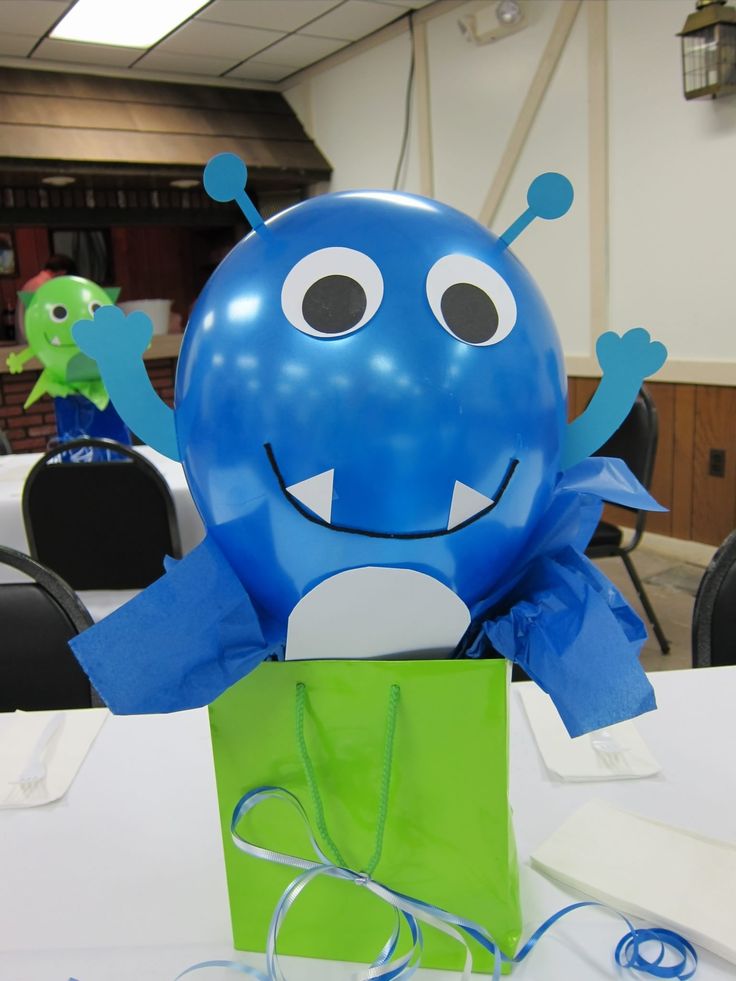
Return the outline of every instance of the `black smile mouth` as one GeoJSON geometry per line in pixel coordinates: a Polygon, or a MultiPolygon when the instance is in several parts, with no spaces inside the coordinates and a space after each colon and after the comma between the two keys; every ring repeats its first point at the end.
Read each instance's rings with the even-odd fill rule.
{"type": "Polygon", "coordinates": [[[51,338],[46,334],[43,335],[48,345],[54,349],[59,349],[72,348],[76,346],[74,341],[62,342],[56,333],[51,338]]]}
{"type": "Polygon", "coordinates": [[[449,527],[427,531],[407,532],[379,532],[346,525],[337,524],[320,517],[307,507],[290,491],[280,470],[270,443],[265,443],[264,448],[283,495],[288,501],[303,517],[312,522],[334,531],[374,538],[406,540],[434,538],[452,534],[474,523],[495,509],[501,500],[519,463],[519,459],[511,458],[496,492],[490,503],[467,518],[449,527]]]}

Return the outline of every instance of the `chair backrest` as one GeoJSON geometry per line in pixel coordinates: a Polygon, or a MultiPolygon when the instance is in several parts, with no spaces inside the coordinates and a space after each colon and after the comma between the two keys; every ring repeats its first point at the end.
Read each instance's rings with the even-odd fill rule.
{"type": "MultiPolygon", "coordinates": [[[[619,428],[594,455],[619,458],[625,462],[633,474],[646,489],[650,487],[655,463],[658,440],[658,419],[656,407],[648,390],[643,385],[628,415],[619,428]]],[[[626,547],[626,551],[631,551],[636,547],[644,531],[648,513],[642,510],[626,508],[635,511],[636,517],[634,534],[626,547]]]]}
{"type": "Polygon", "coordinates": [[[12,448],[7,435],[4,430],[0,429],[0,455],[8,455],[12,453],[12,448]]]}
{"type": "Polygon", "coordinates": [[[692,636],[692,667],[703,667],[736,664],[736,531],[733,531],[724,541],[717,551],[703,576],[696,596],[693,613],[692,636]]]}
{"type": "Polygon", "coordinates": [[[642,386],[628,415],[619,428],[594,455],[619,458],[623,460],[640,483],[646,488],[650,487],[656,456],[658,437],[658,418],[655,404],[647,389],[642,386]]]}
{"type": "Polygon", "coordinates": [[[0,562],[22,572],[33,581],[27,582],[0,584],[0,711],[64,709],[90,707],[96,700],[88,680],[68,646],[68,640],[92,624],[92,618],[73,591],[63,580],[28,556],[0,545],[0,562]]]}
{"type": "Polygon", "coordinates": [[[23,491],[23,516],[31,555],[56,572],[75,589],[123,589],[144,588],[163,574],[163,559],[167,554],[177,558],[182,556],[173,500],[167,484],[157,469],[135,450],[110,440],[87,438],[61,444],[44,455],[29,472],[23,491]],[[60,462],[59,454],[93,447],[109,450],[122,458],[102,461],[60,462]]]}

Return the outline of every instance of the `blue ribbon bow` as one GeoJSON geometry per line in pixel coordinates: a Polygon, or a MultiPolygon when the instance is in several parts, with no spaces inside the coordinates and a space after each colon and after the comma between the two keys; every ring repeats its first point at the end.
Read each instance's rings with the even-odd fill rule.
{"type": "Polygon", "coordinates": [[[396,891],[376,881],[366,873],[334,865],[321,850],[312,832],[307,815],[300,801],[286,789],[272,786],[263,786],[250,791],[239,800],[233,812],[230,831],[234,845],[249,856],[302,870],[284,891],[277,904],[269,926],[266,948],[266,973],[242,963],[233,961],[206,961],[190,966],[177,977],[176,981],[195,971],[214,967],[229,968],[263,981],[286,981],[277,954],[278,936],[289,911],[308,884],[321,875],[348,881],[368,890],[395,910],[396,918],[393,931],[371,966],[361,977],[361,981],[408,981],[420,966],[423,947],[422,922],[452,937],[465,948],[465,960],[460,981],[470,981],[473,963],[471,950],[466,938],[472,938],[494,956],[492,981],[500,981],[502,963],[519,963],[525,959],[541,938],[557,921],[573,911],[586,907],[599,907],[617,915],[627,924],[628,931],[618,943],[613,957],[618,965],[657,978],[687,981],[696,973],[697,953],[687,940],[673,931],[659,928],[635,928],[624,914],[596,901],[577,902],[557,911],[540,926],[513,958],[504,954],[489,932],[479,924],[396,891]],[[241,820],[258,805],[269,799],[277,799],[293,807],[301,817],[318,861],[301,858],[261,847],[242,837],[237,830],[241,820]],[[403,923],[408,927],[412,942],[408,953],[396,957],[403,923]],[[642,947],[652,942],[656,944],[654,956],[647,957],[642,947]],[[678,958],[674,963],[664,964],[668,953],[678,958]]]}

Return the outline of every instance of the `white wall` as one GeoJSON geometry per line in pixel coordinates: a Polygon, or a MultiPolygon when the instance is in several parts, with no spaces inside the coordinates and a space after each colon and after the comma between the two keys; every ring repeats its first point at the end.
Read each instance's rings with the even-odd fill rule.
{"type": "Polygon", "coordinates": [[[611,195],[611,311],[614,323],[642,322],[666,340],[674,356],[686,360],[736,360],[736,235],[736,213],[730,182],[736,178],[736,96],[719,100],[685,100],[682,93],[679,39],[672,37],[695,7],[691,0],[651,0],[636,4],[615,0],[609,4],[611,195]]]}
{"type": "MultiPolygon", "coordinates": [[[[607,0],[608,19],[610,224],[607,242],[590,243],[588,96],[588,14],[593,0],[584,1],[492,227],[499,234],[525,207],[526,186],[539,171],[558,170],[570,176],[577,192],[573,210],[557,223],[535,222],[513,247],[539,282],[553,311],[567,354],[585,357],[592,352],[594,337],[608,326],[620,330],[643,324],[670,348],[671,379],[736,382],[736,332],[732,324],[734,257],[729,183],[736,163],[736,98],[686,103],[682,94],[678,32],[694,6],[692,0],[607,0]],[[607,324],[591,324],[590,245],[608,248],[610,281],[607,324]]],[[[477,217],[560,8],[560,0],[524,0],[531,26],[497,43],[473,48],[461,37],[457,16],[480,6],[475,2],[431,20],[427,25],[435,197],[477,217]]],[[[408,32],[304,81],[285,94],[335,168],[332,188],[391,186],[399,149],[410,50],[408,32]]],[[[418,146],[415,109],[408,167],[403,188],[419,191],[418,146]]]]}

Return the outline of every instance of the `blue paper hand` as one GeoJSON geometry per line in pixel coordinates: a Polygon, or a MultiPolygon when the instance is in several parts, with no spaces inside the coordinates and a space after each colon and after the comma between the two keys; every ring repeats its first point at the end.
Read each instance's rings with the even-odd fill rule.
{"type": "Polygon", "coordinates": [[[160,398],[151,384],[142,357],[150,343],[153,332],[151,321],[145,313],[138,311],[127,316],[115,306],[104,306],[96,310],[93,319],[78,321],[72,328],[73,338],[82,351],[97,362],[105,386],[116,409],[127,425],[139,438],[173,460],[181,460],[177,444],[173,412],[160,398]]]}
{"type": "Polygon", "coordinates": [[[565,470],[589,456],[602,446],[624,421],[635,401],[643,380],[663,365],[667,355],[664,345],[656,341],[651,341],[649,333],[644,328],[635,328],[620,336],[612,332],[606,332],[597,340],[596,351],[603,373],[599,386],[585,411],[568,425],[561,457],[561,469],[565,470]]]}
{"type": "Polygon", "coordinates": [[[620,336],[611,331],[602,334],[598,339],[596,346],[596,353],[601,367],[606,374],[616,374],[623,379],[633,377],[641,381],[647,376],[656,372],[665,363],[667,351],[664,345],[657,341],[652,341],[648,332],[643,328],[635,328],[620,336]]]}

